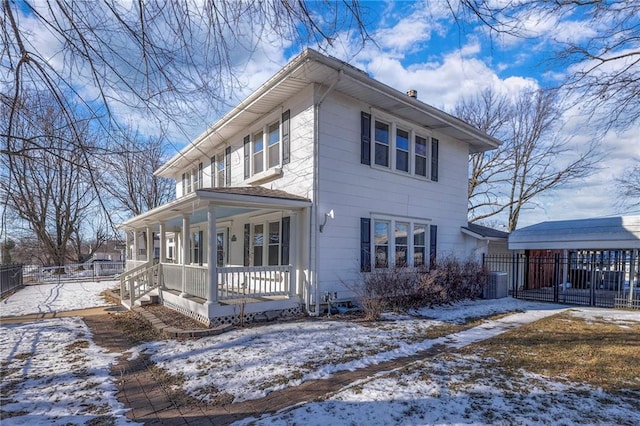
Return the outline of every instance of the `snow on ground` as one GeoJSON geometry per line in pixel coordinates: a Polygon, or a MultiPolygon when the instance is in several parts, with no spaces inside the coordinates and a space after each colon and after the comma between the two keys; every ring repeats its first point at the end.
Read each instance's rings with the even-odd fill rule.
{"type": "Polygon", "coordinates": [[[0,316],[13,316],[30,314],[60,312],[109,305],[109,303],[99,294],[106,289],[113,288],[119,285],[119,281],[107,280],[108,281],[64,282],[52,284],[29,285],[0,302],[0,316]]]}
{"type": "Polygon", "coordinates": [[[388,373],[368,381],[352,384],[325,401],[305,403],[291,410],[285,410],[279,414],[264,416],[254,423],[255,419],[246,419],[234,424],[323,426],[329,424],[336,426],[360,424],[382,425],[471,424],[517,424],[536,425],[559,424],[640,425],[640,412],[637,401],[638,395],[612,395],[587,385],[552,379],[523,371],[507,374],[496,361],[472,356],[444,355],[429,361],[417,362],[400,371],[388,373]]]}
{"type": "Polygon", "coordinates": [[[53,425],[84,424],[94,419],[100,424],[131,424],[125,416],[125,407],[116,400],[117,389],[113,379],[109,374],[109,368],[119,354],[110,353],[92,343],[91,332],[80,318],[60,318],[29,323],[0,326],[0,359],[2,367],[2,376],[0,404],[2,408],[2,425],[53,425]]]}
{"type": "MultiPolygon", "coordinates": [[[[375,323],[320,319],[261,325],[197,340],[180,341],[170,340],[147,343],[133,349],[132,356],[144,351],[161,367],[185,377],[184,389],[196,397],[203,397],[197,392],[204,387],[209,395],[214,387],[235,397],[236,401],[258,398],[270,392],[344,370],[354,369],[415,353],[438,344],[456,348],[496,335],[519,325],[568,309],[564,306],[528,302],[507,298],[459,303],[453,306],[419,310],[412,316],[387,315],[388,320],[375,323]],[[471,318],[513,311],[518,312],[439,339],[430,339],[424,334],[434,327],[462,323],[471,318]]],[[[506,373],[494,360],[460,355],[454,352],[411,364],[401,370],[382,374],[348,386],[325,401],[306,404],[259,420],[259,424],[349,425],[354,424],[583,424],[640,424],[640,411],[635,400],[623,395],[612,396],[583,384],[569,383],[560,378],[546,378],[522,371],[506,373]]],[[[117,355],[107,353],[92,342],[90,331],[79,318],[64,318],[0,327],[0,359],[3,375],[0,391],[4,425],[30,424],[83,424],[104,414],[106,423],[125,424],[124,407],[116,401],[114,379],[109,376],[109,368],[117,355]]],[[[106,303],[98,295],[103,289],[115,286],[115,281],[26,287],[2,303],[2,314],[49,312],[98,306],[106,303]]],[[[586,308],[570,308],[569,312],[589,321],[614,321],[622,326],[640,319],[639,312],[586,308]]]]}
{"type": "Polygon", "coordinates": [[[133,350],[133,357],[140,351],[149,355],[158,366],[187,379],[182,388],[196,398],[206,398],[203,391],[214,387],[220,392],[232,394],[235,402],[263,397],[272,391],[298,385],[305,381],[329,376],[338,371],[352,370],[417,353],[438,344],[458,348],[473,342],[494,336],[520,324],[533,321],[561,311],[564,306],[525,302],[509,298],[505,299],[462,303],[442,310],[435,309],[428,312],[433,319],[395,316],[395,320],[370,323],[347,321],[301,321],[272,324],[229,332],[221,335],[187,341],[162,341],[143,344],[133,350]],[[438,339],[429,339],[425,336],[429,329],[449,323],[461,323],[465,318],[482,316],[515,310],[524,311],[501,319],[486,322],[480,326],[438,339]]]}

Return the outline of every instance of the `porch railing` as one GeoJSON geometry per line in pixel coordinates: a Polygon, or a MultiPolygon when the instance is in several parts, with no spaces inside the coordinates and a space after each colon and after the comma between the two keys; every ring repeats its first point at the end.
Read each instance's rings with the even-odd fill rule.
{"type": "Polygon", "coordinates": [[[164,281],[164,286],[169,289],[177,291],[182,291],[182,265],[175,264],[163,263],[162,265],[164,281]]]}
{"type": "Polygon", "coordinates": [[[291,266],[285,266],[243,267],[220,267],[217,269],[218,273],[218,300],[224,300],[248,297],[285,296],[289,294],[290,286],[290,280],[291,266]]]}
{"type": "MultiPolygon", "coordinates": [[[[290,292],[290,282],[291,266],[241,267],[218,267],[218,300],[236,299],[245,297],[288,296],[290,292]]],[[[184,290],[187,294],[207,300],[208,286],[208,267],[185,265],[185,285],[184,290]]],[[[163,286],[168,289],[181,292],[183,291],[182,281],[183,265],[165,263],[161,264],[162,270],[163,286]]]]}
{"type": "Polygon", "coordinates": [[[186,266],[185,267],[185,293],[207,300],[208,281],[207,277],[208,275],[208,271],[207,267],[197,266],[186,266]]]}

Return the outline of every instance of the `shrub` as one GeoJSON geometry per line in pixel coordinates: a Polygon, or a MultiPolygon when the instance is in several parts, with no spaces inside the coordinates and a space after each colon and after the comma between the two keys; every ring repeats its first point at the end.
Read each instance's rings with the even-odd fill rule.
{"type": "Polygon", "coordinates": [[[483,287],[488,283],[489,274],[485,267],[470,259],[464,261],[460,261],[453,257],[448,257],[438,262],[427,274],[422,275],[419,284],[419,293],[422,297],[424,306],[434,306],[452,303],[460,300],[469,299],[475,299],[481,297],[483,287]]]}
{"type": "Polygon", "coordinates": [[[475,299],[481,296],[483,287],[488,283],[489,274],[485,267],[470,259],[461,262],[454,257],[448,257],[435,264],[431,269],[395,268],[376,269],[370,272],[363,273],[361,280],[354,285],[346,285],[349,289],[355,293],[358,303],[362,308],[367,319],[376,321],[385,310],[400,312],[422,306],[435,306],[448,304],[465,299],[475,299]]]}

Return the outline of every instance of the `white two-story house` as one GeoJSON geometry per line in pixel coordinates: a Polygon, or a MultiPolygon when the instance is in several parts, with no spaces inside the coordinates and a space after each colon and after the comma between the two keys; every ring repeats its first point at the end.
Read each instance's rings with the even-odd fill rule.
{"type": "Polygon", "coordinates": [[[377,268],[427,266],[437,256],[453,253],[463,258],[476,245],[462,229],[467,226],[467,178],[469,153],[494,149],[500,142],[453,117],[416,99],[415,92],[402,93],[373,79],[365,73],[341,61],[308,49],[293,59],[284,68],[156,171],[159,176],[176,179],[176,200],[127,221],[122,226],[127,232],[129,273],[123,277],[122,297],[127,305],[155,285],[164,304],[208,323],[233,322],[265,312],[286,314],[303,311],[316,315],[326,294],[342,299],[353,296],[348,287],[365,272],[377,268]],[[153,235],[160,243],[160,257],[154,261],[140,255],[140,235],[153,235]]]}

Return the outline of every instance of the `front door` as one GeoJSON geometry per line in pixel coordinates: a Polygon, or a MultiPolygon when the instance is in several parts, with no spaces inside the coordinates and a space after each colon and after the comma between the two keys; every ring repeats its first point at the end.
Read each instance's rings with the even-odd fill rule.
{"type": "Polygon", "coordinates": [[[217,266],[221,267],[225,266],[228,262],[228,241],[227,237],[228,233],[226,227],[225,229],[217,231],[217,236],[216,240],[217,246],[217,266]]]}

